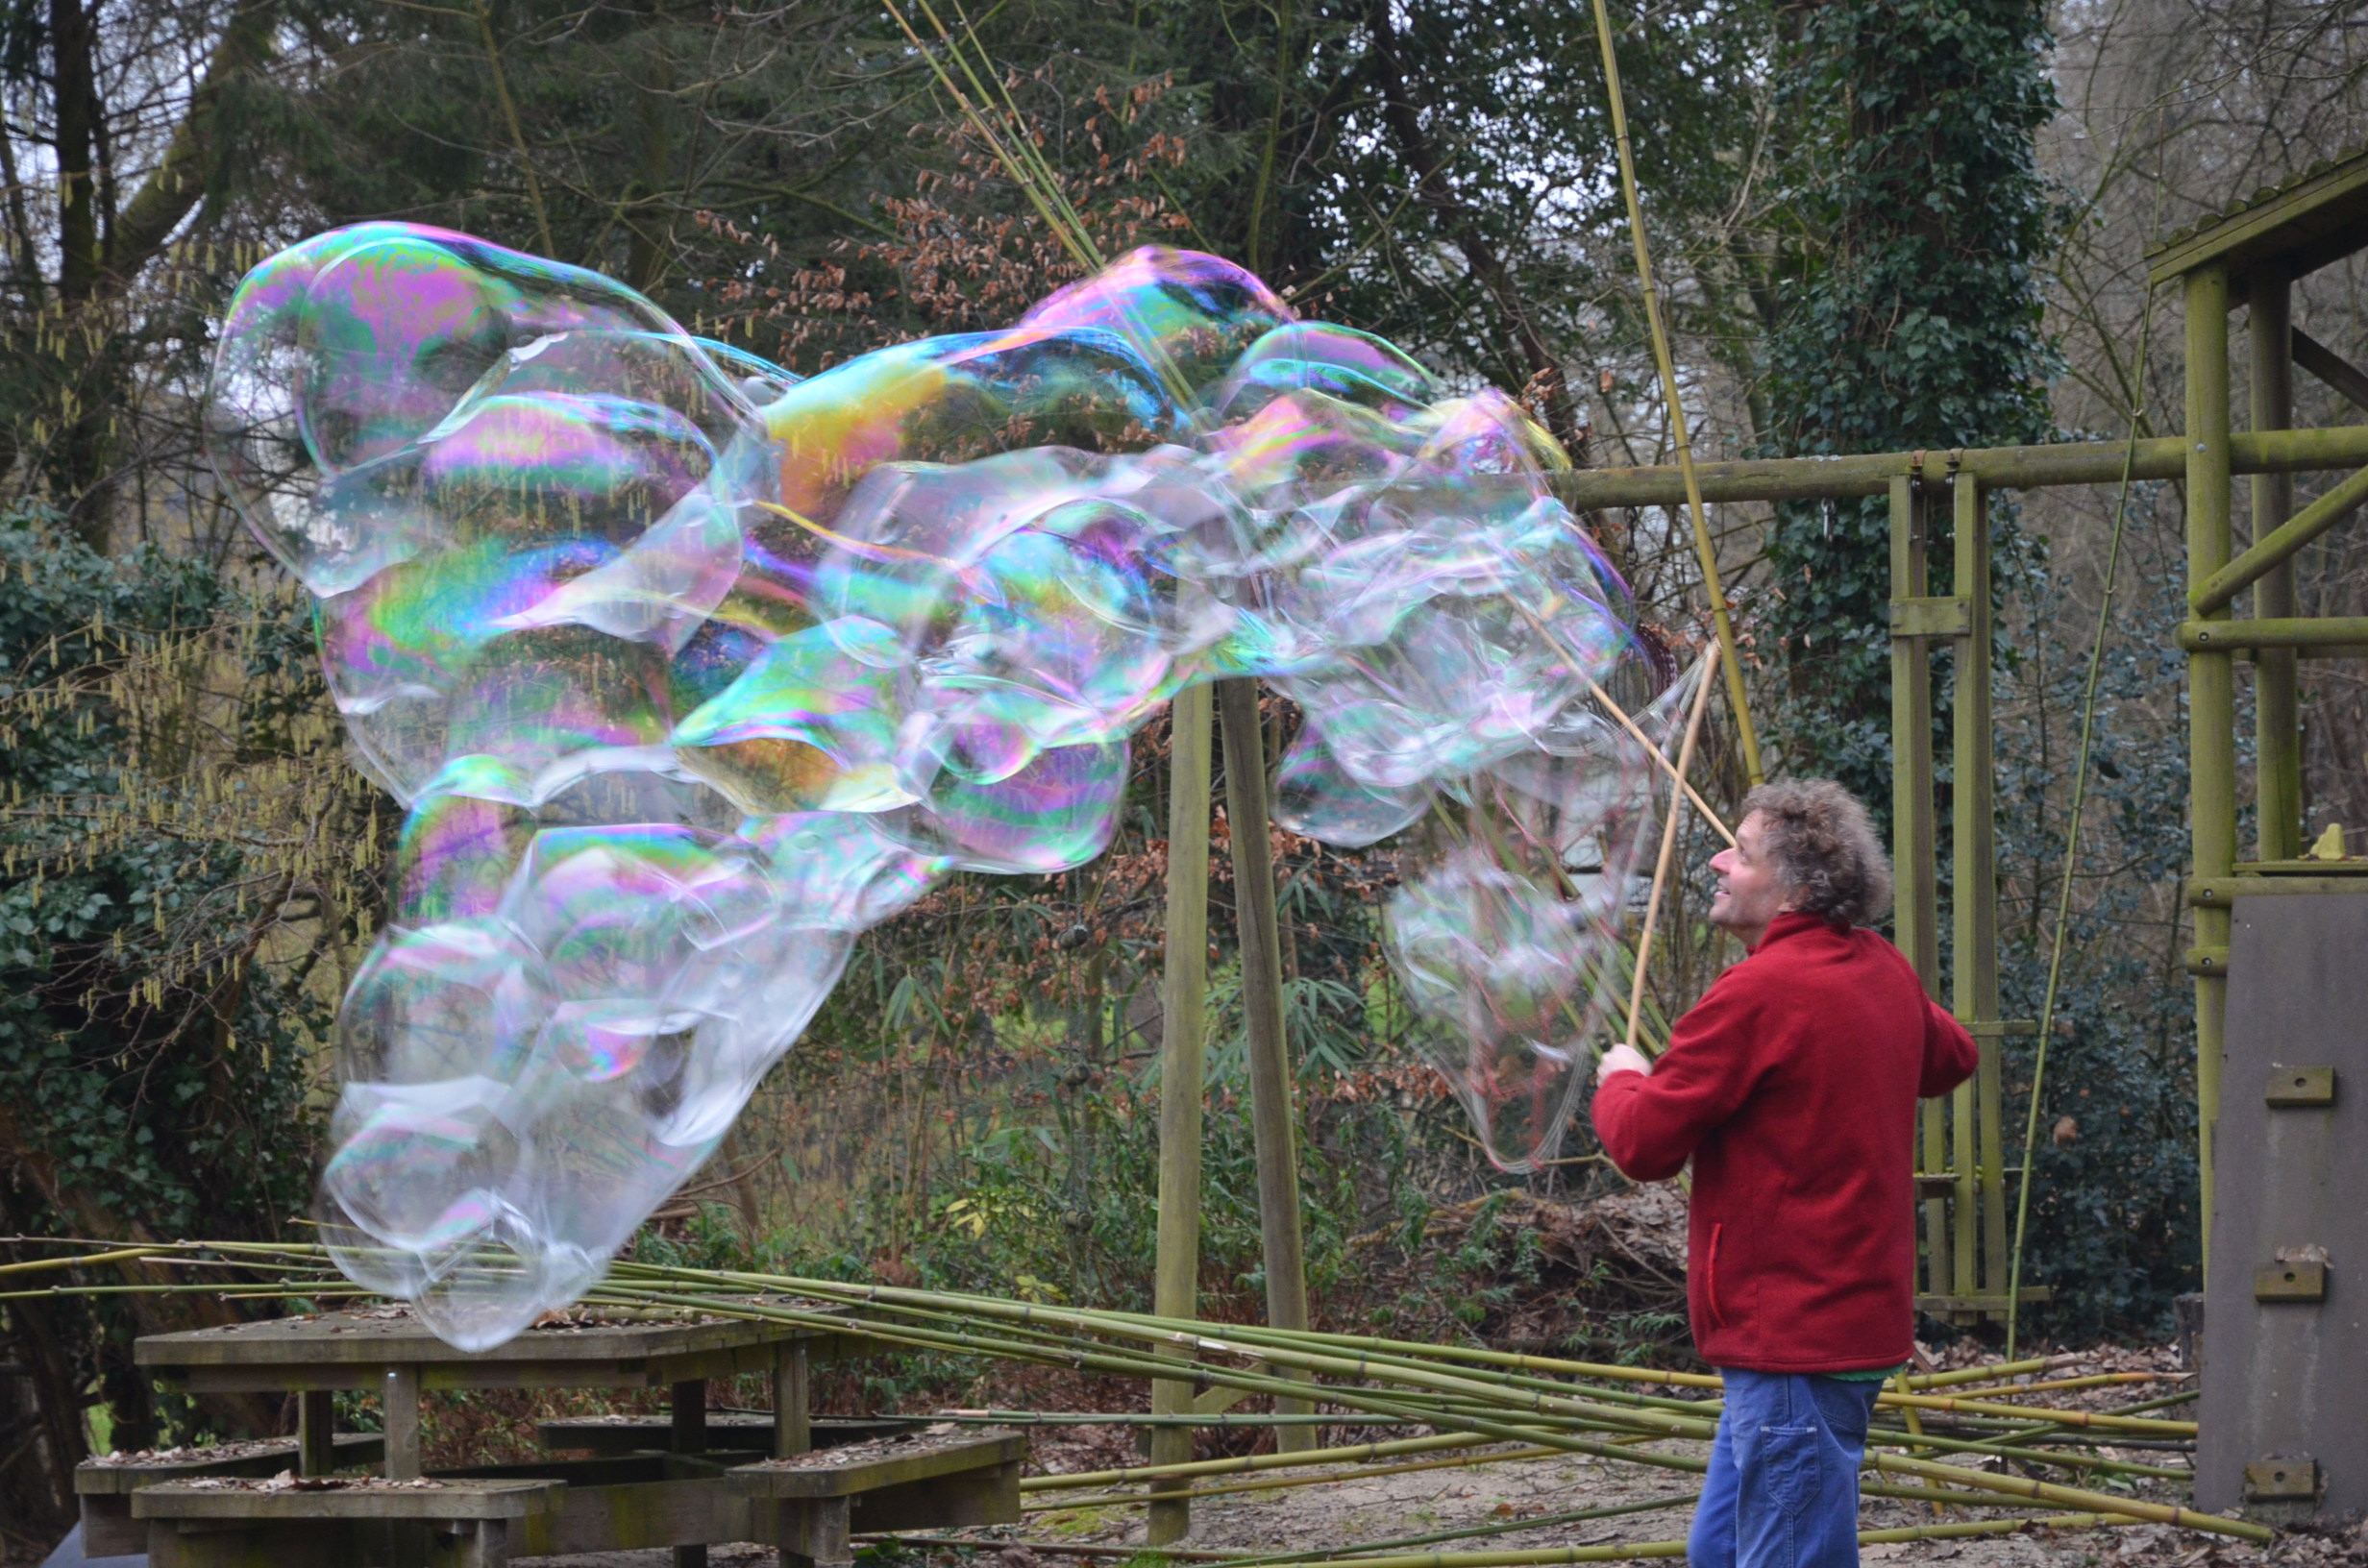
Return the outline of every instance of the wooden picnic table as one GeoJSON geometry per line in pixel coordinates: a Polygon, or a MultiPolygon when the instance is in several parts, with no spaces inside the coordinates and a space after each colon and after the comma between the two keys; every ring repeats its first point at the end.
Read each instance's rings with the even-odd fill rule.
{"type": "Polygon", "coordinates": [[[119,1545],[142,1531],[153,1568],[493,1568],[514,1556],[672,1546],[678,1568],[703,1568],[710,1543],[769,1540],[792,1568],[820,1568],[851,1560],[845,1520],[855,1516],[903,1519],[908,1529],[1018,1517],[1017,1471],[1024,1442],[1008,1433],[971,1434],[933,1429],[925,1444],[899,1453],[909,1420],[814,1420],[807,1408],[812,1365],[868,1349],[859,1338],[810,1326],[684,1314],[562,1314],[488,1352],[460,1352],[435,1337],[406,1310],[386,1307],[141,1337],[135,1361],[163,1385],[186,1393],[296,1393],[300,1427],[294,1445],[257,1443],[87,1462],[78,1478],[86,1524],[119,1545]],[[668,1415],[544,1422],[538,1434],[547,1446],[594,1456],[424,1472],[420,1448],[420,1396],[431,1389],[666,1388],[668,1415]],[[383,1403],[382,1474],[358,1478],[332,1474],[359,1458],[368,1440],[334,1433],[334,1395],[341,1390],[375,1390],[383,1403]],[[755,1372],[771,1380],[774,1411],[707,1417],[707,1382],[755,1372]],[[847,1445],[849,1465],[813,1453],[818,1443],[847,1445]]]}

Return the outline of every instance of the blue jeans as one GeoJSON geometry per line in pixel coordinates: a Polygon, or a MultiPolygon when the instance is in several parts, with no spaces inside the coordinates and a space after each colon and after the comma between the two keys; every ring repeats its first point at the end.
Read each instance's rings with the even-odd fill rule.
{"type": "Polygon", "coordinates": [[[1858,1478],[1869,1419],[1881,1384],[1808,1375],[1785,1375],[1724,1368],[1725,1397],[1701,1500],[1696,1508],[1687,1547],[1690,1568],[1854,1568],[1858,1561],[1858,1478]]]}

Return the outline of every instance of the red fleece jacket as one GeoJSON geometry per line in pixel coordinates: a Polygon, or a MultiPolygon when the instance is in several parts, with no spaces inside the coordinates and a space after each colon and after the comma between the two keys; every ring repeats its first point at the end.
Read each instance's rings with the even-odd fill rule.
{"type": "Polygon", "coordinates": [[[1615,1072],[1595,1091],[1591,1116],[1604,1147],[1621,1170],[1639,1181],[1667,1180],[1692,1157],[1688,1296],[1697,1350],[1713,1365],[1783,1373],[1824,1373],[1888,1367],[1910,1360],[1912,1338],[1913,1228],[1912,1148],[1916,1098],[1945,1093],[1975,1071],[1976,1048],[1965,1029],[1927,997],[1908,960],[1882,936],[1800,913],[1780,915],[1746,959],[1726,970],[1679,1023],[1651,1074],[1615,1072]]]}

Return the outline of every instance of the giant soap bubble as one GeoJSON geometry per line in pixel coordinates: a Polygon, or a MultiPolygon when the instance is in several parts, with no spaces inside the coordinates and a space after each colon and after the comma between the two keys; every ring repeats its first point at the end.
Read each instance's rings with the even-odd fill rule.
{"type": "Polygon", "coordinates": [[[1277,818],[1299,834],[1348,846],[1407,833],[1409,871],[1386,912],[1387,945],[1430,1052],[1507,1166],[1552,1153],[1618,963],[1618,919],[1650,813],[1650,757],[1591,692],[1619,678],[1660,725],[1676,699],[1640,655],[1622,588],[1549,485],[1567,458],[1516,404],[1495,392],[1456,396],[1387,341],[1295,316],[1253,276],[1210,256],[1146,248],[1048,299],[1009,330],[901,343],[804,380],[683,329],[614,281],[433,229],[376,223],[318,235],[256,268],[231,306],[208,404],[214,464],[257,537],[314,596],[325,672],[358,764],[407,806],[390,917],[345,996],[324,1214],[354,1279],[407,1299],[453,1343],[487,1347],[584,1290],[650,1211],[708,1158],[755,1086],[826,998],[860,930],[897,915],[950,871],[1055,872],[1098,855],[1117,825],[1131,732],[1190,682],[1246,674],[1272,681],[1306,718],[1276,777],[1277,818]]]}

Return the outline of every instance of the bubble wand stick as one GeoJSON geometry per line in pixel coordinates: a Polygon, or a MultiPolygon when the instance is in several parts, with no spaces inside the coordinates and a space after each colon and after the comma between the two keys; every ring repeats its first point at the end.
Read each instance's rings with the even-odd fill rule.
{"type": "MultiPolygon", "coordinates": [[[[1672,859],[1678,827],[1689,790],[1673,789],[1637,952],[1628,1007],[1624,1043],[1630,1048],[1638,1048],[1642,997],[1659,911],[1672,859]]],[[[1715,641],[1705,652],[1701,683],[1694,697],[1675,768],[1675,778],[1682,787],[1688,776],[1722,649],[1715,641]]]]}

